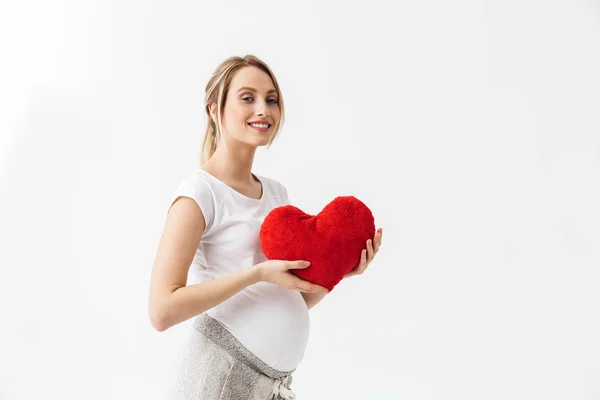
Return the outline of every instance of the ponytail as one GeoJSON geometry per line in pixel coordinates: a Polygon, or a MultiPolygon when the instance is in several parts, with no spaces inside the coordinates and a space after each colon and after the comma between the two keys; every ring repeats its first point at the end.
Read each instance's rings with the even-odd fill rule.
{"type": "Polygon", "coordinates": [[[200,161],[200,166],[204,165],[215,152],[219,141],[221,137],[222,127],[222,114],[229,85],[236,71],[247,66],[254,66],[259,68],[270,76],[278,94],[278,104],[280,111],[280,119],[275,129],[275,133],[267,146],[270,146],[279,132],[285,118],[284,106],[283,99],[278,82],[270,68],[261,60],[253,55],[246,55],[242,57],[233,56],[223,61],[217,68],[207,83],[205,90],[205,114],[208,121],[202,145],[200,161]],[[209,104],[216,104],[216,123],[210,114],[209,104]]]}

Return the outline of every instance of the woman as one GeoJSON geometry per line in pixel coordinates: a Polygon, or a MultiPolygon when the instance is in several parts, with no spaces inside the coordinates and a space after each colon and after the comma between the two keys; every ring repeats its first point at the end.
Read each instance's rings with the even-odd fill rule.
{"type": "MultiPolygon", "coordinates": [[[[264,218],[273,208],[290,203],[285,186],[271,178],[251,173],[256,147],[272,144],[284,118],[284,106],[278,82],[269,67],[254,55],[227,58],[216,70],[206,86],[205,108],[208,124],[204,139],[201,166],[181,182],[172,199],[154,263],[150,287],[149,312],[152,325],[160,332],[195,316],[190,342],[186,345],[175,377],[173,397],[179,399],[293,399],[296,395],[291,391],[292,373],[303,358],[309,335],[309,310],[326,295],[327,289],[303,280],[290,273],[290,269],[309,267],[304,260],[289,261],[267,260],[260,248],[259,231],[264,218]],[[188,286],[188,271],[192,282],[188,286]]],[[[381,243],[381,228],[372,240],[367,241],[360,263],[347,276],[361,274],[372,260],[381,243]]]]}

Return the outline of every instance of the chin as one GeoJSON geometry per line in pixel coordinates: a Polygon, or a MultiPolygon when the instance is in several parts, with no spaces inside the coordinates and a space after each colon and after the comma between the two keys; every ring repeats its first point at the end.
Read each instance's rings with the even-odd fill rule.
{"type": "Polygon", "coordinates": [[[242,134],[236,137],[232,137],[233,140],[243,146],[251,146],[256,147],[267,146],[273,135],[264,136],[266,135],[250,135],[246,134],[242,134]]]}
{"type": "Polygon", "coordinates": [[[269,136],[260,136],[255,138],[255,140],[253,140],[254,144],[258,146],[264,146],[268,145],[269,141],[272,139],[272,135],[267,135],[269,136]]]}
{"type": "Polygon", "coordinates": [[[258,147],[263,147],[268,146],[269,142],[269,140],[263,140],[259,141],[256,145],[258,147]]]}

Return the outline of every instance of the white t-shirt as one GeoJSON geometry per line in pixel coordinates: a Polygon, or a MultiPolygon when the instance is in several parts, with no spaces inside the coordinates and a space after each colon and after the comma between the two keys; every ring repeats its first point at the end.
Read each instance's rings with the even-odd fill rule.
{"type": "MultiPolygon", "coordinates": [[[[190,197],[198,204],[205,218],[206,226],[188,273],[188,285],[215,279],[244,269],[267,260],[260,247],[259,230],[266,216],[274,207],[290,204],[286,187],[274,179],[255,175],[262,183],[262,196],[259,200],[248,197],[235,190],[203,169],[197,169],[182,181],[173,196],[170,205],[180,196],[190,197]]],[[[220,304],[205,312],[217,320],[241,342],[250,351],[272,368],[282,371],[290,371],[296,368],[303,358],[308,341],[310,322],[308,309],[300,292],[283,288],[273,283],[260,282],[249,286],[220,304]]]]}

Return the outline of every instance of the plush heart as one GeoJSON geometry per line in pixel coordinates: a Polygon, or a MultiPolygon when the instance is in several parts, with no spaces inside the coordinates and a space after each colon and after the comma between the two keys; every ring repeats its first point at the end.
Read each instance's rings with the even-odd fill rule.
{"type": "Polygon", "coordinates": [[[373,238],[375,231],[374,218],[371,211],[363,202],[352,196],[338,196],[315,215],[310,215],[292,205],[281,206],[273,209],[263,221],[260,231],[260,243],[262,251],[268,259],[287,260],[291,261],[302,260],[311,261],[309,268],[289,270],[304,280],[326,287],[330,291],[338,284],[349,271],[359,264],[362,250],[366,248],[366,241],[373,238]]]}

